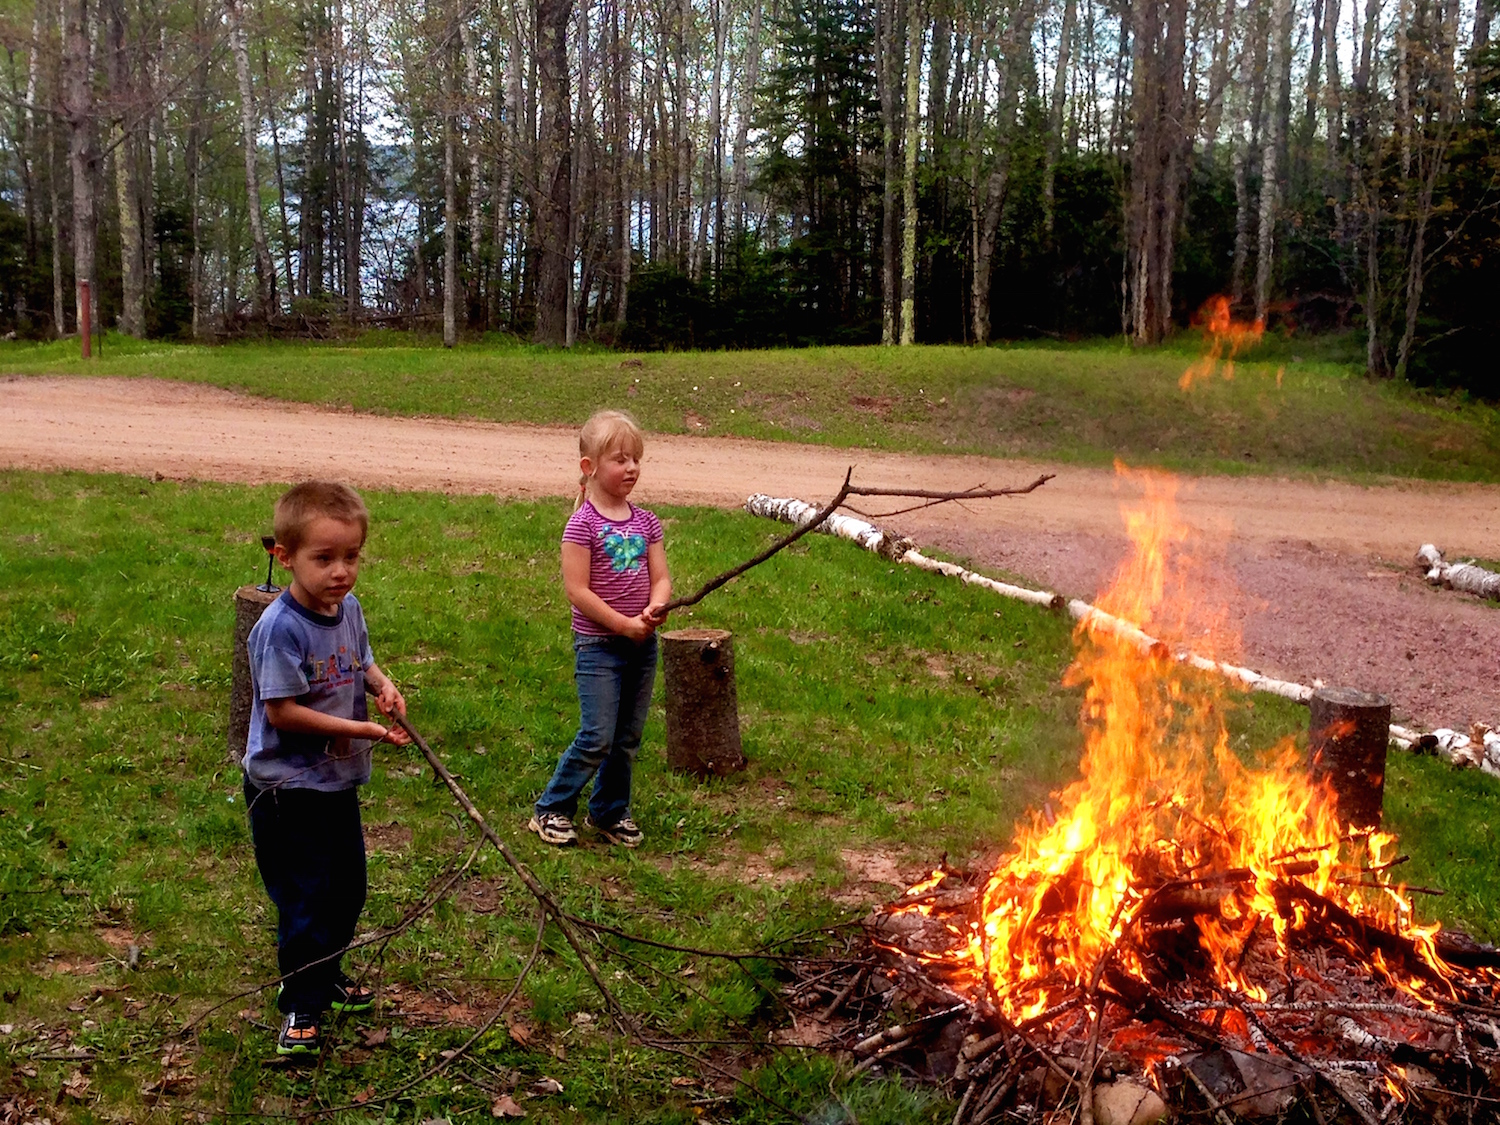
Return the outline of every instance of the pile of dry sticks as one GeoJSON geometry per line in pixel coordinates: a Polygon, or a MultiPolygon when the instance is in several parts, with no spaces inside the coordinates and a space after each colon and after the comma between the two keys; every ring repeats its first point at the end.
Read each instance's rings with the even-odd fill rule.
{"type": "Polygon", "coordinates": [[[1279,908],[1306,915],[1280,954],[1269,925],[1256,927],[1244,944],[1238,966],[1247,991],[1231,991],[1216,982],[1201,944],[1202,926],[1255,879],[1244,870],[1138,888],[1140,904],[1117,944],[1102,957],[1085,984],[1042,980],[1049,1006],[1029,1019],[1009,1019],[965,952],[982,896],[977,878],[948,868],[934,886],[885,906],[865,922],[866,940],[840,965],[810,960],[787,987],[788,1000],[827,1038],[827,1045],[849,1050],[859,1071],[879,1069],[948,1085],[960,1103],[953,1125],[1001,1121],[1136,1125],[1162,1120],[1357,1122],[1500,1121],[1500,953],[1446,932],[1438,945],[1441,972],[1428,963],[1412,940],[1359,919],[1300,880],[1306,866],[1290,860],[1275,883],[1279,908]],[[1421,999],[1396,981],[1420,982],[1421,999]]]}

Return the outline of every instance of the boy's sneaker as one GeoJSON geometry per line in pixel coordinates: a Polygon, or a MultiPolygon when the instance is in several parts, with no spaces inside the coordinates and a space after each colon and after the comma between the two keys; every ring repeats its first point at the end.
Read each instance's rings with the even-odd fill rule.
{"type": "Polygon", "coordinates": [[[371,988],[359,984],[341,971],[337,975],[333,987],[333,999],[331,1005],[332,1011],[344,1013],[355,1013],[367,1011],[374,1005],[375,993],[371,988]]]}
{"type": "Polygon", "coordinates": [[[276,1050],[278,1055],[285,1056],[308,1055],[317,1053],[321,1045],[321,1036],[317,1014],[299,1013],[288,1013],[285,1017],[277,1041],[276,1050]]]}
{"type": "Polygon", "coordinates": [[[636,848],[643,840],[643,833],[636,823],[628,816],[622,818],[610,827],[603,827],[593,822],[591,818],[586,816],[585,824],[596,831],[610,842],[626,848],[636,848]]]}
{"type": "Polygon", "coordinates": [[[577,845],[578,835],[571,819],[566,815],[555,812],[538,812],[533,814],[527,829],[538,834],[542,842],[555,846],[564,846],[577,845]]]}

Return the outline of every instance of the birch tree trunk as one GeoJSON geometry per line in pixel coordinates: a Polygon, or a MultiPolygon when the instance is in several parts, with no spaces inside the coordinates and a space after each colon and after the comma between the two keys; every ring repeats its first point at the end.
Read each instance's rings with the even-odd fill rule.
{"type": "Polygon", "coordinates": [[[1338,24],[1340,13],[1340,0],[1324,0],[1324,24],[1322,31],[1326,61],[1325,103],[1327,110],[1326,135],[1326,149],[1329,168],[1333,169],[1336,163],[1337,152],[1344,126],[1338,34],[1338,24]]]}
{"type": "Polygon", "coordinates": [[[269,60],[269,53],[263,40],[261,53],[263,74],[267,92],[267,116],[273,144],[273,160],[277,186],[284,273],[289,296],[296,293],[296,281],[294,275],[284,170],[274,96],[270,94],[272,88],[272,73],[269,60]]]}
{"type": "Polygon", "coordinates": [[[84,317],[82,282],[89,281],[92,295],[91,304],[97,307],[97,288],[95,281],[94,183],[90,149],[90,134],[93,112],[92,90],[90,80],[90,45],[88,35],[88,0],[65,0],[65,22],[61,76],[63,87],[63,114],[69,130],[69,165],[72,181],[72,230],[75,288],[75,324],[82,325],[84,317]]]}
{"type": "Polygon", "coordinates": [[[464,123],[468,153],[469,175],[468,208],[469,238],[469,258],[466,289],[467,299],[467,320],[471,323],[479,317],[481,308],[482,238],[482,203],[481,132],[476,110],[480,97],[477,51],[468,19],[461,17],[459,25],[465,68],[464,123]]]}
{"type": "Polygon", "coordinates": [[[119,0],[108,0],[108,70],[111,93],[115,103],[108,134],[114,157],[116,199],[118,204],[122,292],[122,305],[118,327],[122,333],[139,338],[145,334],[144,252],[141,221],[135,139],[125,131],[124,121],[134,109],[125,39],[125,13],[119,0]]]}
{"type": "Polygon", "coordinates": [[[1261,168],[1262,172],[1259,213],[1255,301],[1255,317],[1263,322],[1268,312],[1271,284],[1274,270],[1275,228],[1279,196],[1281,188],[1279,158],[1284,139],[1283,128],[1284,117],[1280,106],[1282,86],[1286,82],[1290,50],[1291,0],[1273,0],[1267,73],[1267,92],[1270,105],[1269,119],[1263,137],[1261,168]]]}
{"type": "MultiPolygon", "coordinates": [[[[443,293],[442,306],[444,347],[451,348],[457,343],[457,306],[459,290],[458,267],[458,225],[459,213],[456,176],[456,140],[457,94],[455,76],[456,65],[451,42],[443,48],[438,64],[442,67],[444,231],[443,293]]],[[[453,27],[449,24],[447,38],[452,39],[453,27]]]]}
{"type": "Polygon", "coordinates": [[[898,144],[896,122],[899,109],[895,61],[898,56],[899,0],[880,0],[877,13],[877,85],[883,134],[882,157],[883,179],[882,204],[882,252],[881,275],[882,309],[882,345],[891,346],[897,343],[899,333],[896,235],[897,231],[896,206],[898,144]]]}
{"type": "Polygon", "coordinates": [[[1077,8],[1076,0],[1066,0],[1063,15],[1058,46],[1057,66],[1053,84],[1048,127],[1042,189],[1043,197],[1044,227],[1049,240],[1054,230],[1054,210],[1055,174],[1061,146],[1064,104],[1071,43],[1077,8]]]}
{"type": "Polygon", "coordinates": [[[269,251],[263,223],[257,162],[257,117],[254,104],[248,48],[240,0],[226,0],[225,11],[229,26],[229,40],[234,59],[240,97],[240,114],[243,144],[247,209],[254,254],[256,282],[253,315],[257,320],[267,320],[276,312],[275,268],[269,251]]]}
{"type": "Polygon", "coordinates": [[[916,239],[918,218],[918,205],[916,187],[916,170],[920,145],[920,86],[924,33],[924,21],[920,0],[908,0],[907,43],[907,58],[905,88],[905,105],[903,199],[902,288],[900,342],[904,347],[915,343],[916,239]]]}
{"type": "MultiPolygon", "coordinates": [[[[745,49],[744,73],[739,94],[732,162],[733,166],[731,205],[729,211],[736,236],[743,233],[745,225],[745,212],[748,183],[747,153],[750,121],[754,106],[754,96],[758,83],[762,52],[761,41],[763,0],[751,0],[749,35],[745,49]]],[[[881,66],[880,32],[877,26],[877,67],[881,66]]],[[[882,116],[884,120],[884,102],[882,94],[882,116]]],[[[892,143],[888,136],[887,147],[892,143]]]]}

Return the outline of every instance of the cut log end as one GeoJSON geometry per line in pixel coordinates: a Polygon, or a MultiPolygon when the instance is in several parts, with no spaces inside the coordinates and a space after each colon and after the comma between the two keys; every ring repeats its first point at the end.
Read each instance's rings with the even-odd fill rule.
{"type": "Polygon", "coordinates": [[[1384,777],[1390,728],[1391,704],[1385,696],[1349,688],[1325,687],[1315,690],[1310,701],[1309,772],[1315,781],[1329,784],[1336,796],[1339,819],[1345,824],[1359,828],[1378,826],[1382,819],[1384,777]]]}
{"type": "Polygon", "coordinates": [[[699,776],[725,776],[743,769],[746,764],[739,727],[732,633],[721,629],[687,628],[661,633],[666,697],[667,756],[670,769],[699,776]]]}
{"type": "Polygon", "coordinates": [[[279,592],[266,592],[253,585],[245,585],[235,592],[235,622],[233,640],[230,708],[227,741],[230,758],[237,765],[241,764],[246,748],[253,693],[247,646],[248,635],[266,608],[279,597],[279,592]]]}

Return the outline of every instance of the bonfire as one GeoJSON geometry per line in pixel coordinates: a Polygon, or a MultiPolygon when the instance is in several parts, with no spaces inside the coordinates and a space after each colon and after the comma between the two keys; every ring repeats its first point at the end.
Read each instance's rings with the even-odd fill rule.
{"type": "Polygon", "coordinates": [[[1160,648],[1143,651],[1104,615],[1224,653],[1235,644],[1223,614],[1194,599],[1195,558],[1175,508],[1175,482],[1164,474],[1129,473],[1146,498],[1125,516],[1133,550],[1095,616],[1080,623],[1070,681],[1085,687],[1081,776],[1017,829],[1011,849],[987,875],[941,868],[876,915],[867,926],[869,955],[842,985],[822,973],[836,1003],[818,1005],[825,1020],[840,1008],[856,1018],[846,1034],[861,1067],[894,1066],[959,1085],[958,1125],[1005,1118],[1145,1123],[1182,1110],[1230,1118],[1287,1114],[1300,1105],[1307,1120],[1495,1119],[1489,1074],[1500,1044],[1495,952],[1418,920],[1393,836],[1374,825],[1340,823],[1334,793],[1311,779],[1306,758],[1290,740],[1245,760],[1230,743],[1224,681],[1203,675],[1160,648]],[[878,1026],[895,1007],[916,1013],[896,1026],[878,1026]]]}

